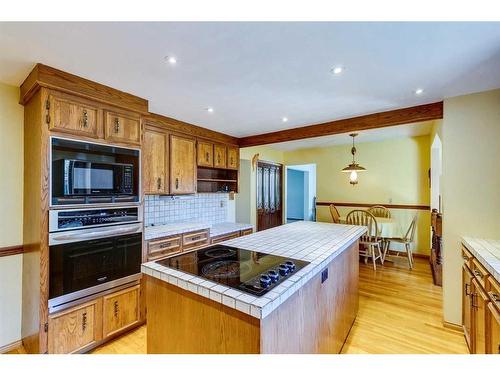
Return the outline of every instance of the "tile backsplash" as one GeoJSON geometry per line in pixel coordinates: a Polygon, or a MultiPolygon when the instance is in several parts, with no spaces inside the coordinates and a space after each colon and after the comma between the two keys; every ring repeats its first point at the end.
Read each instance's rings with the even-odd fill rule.
{"type": "Polygon", "coordinates": [[[186,221],[201,222],[207,222],[211,224],[227,222],[228,193],[201,193],[199,194],[184,196],[168,196],[146,195],[144,205],[144,214],[145,226],[160,225],[176,222],[186,221]]]}

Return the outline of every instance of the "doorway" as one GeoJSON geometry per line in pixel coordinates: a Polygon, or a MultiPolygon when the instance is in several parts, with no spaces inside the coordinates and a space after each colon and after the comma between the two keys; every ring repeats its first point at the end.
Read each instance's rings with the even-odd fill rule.
{"type": "Polygon", "coordinates": [[[256,178],[257,182],[257,231],[268,229],[283,224],[283,206],[282,202],[283,190],[283,166],[280,164],[262,161],[258,161],[256,178]]]}
{"type": "Polygon", "coordinates": [[[316,194],[316,164],[305,164],[303,165],[292,165],[286,167],[286,222],[289,223],[296,221],[316,221],[316,208],[315,204],[316,194]]]}

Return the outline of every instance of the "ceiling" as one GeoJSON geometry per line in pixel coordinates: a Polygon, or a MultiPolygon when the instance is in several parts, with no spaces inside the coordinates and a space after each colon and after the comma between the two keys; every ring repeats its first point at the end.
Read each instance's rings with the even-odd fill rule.
{"type": "Polygon", "coordinates": [[[203,22],[117,23],[0,23],[0,82],[19,86],[37,61],[147,99],[150,103],[150,111],[240,137],[438,101],[448,97],[500,87],[500,23],[349,23],[345,22],[315,23],[260,23],[256,22],[224,23],[203,22]],[[332,75],[331,68],[339,65],[345,68],[341,75],[332,75]],[[165,60],[165,56],[174,56],[178,62],[173,66],[165,60]],[[424,88],[423,95],[418,96],[413,92],[418,88],[424,88]],[[287,117],[289,122],[282,122],[282,117],[287,117]],[[206,111],[212,106],[213,114],[206,111]]]}
{"type": "MultiPolygon", "coordinates": [[[[357,131],[356,144],[370,142],[377,142],[392,139],[430,135],[432,129],[433,121],[421,122],[375,129],[357,131]]],[[[299,140],[272,144],[268,146],[283,151],[292,151],[305,148],[326,147],[339,145],[352,144],[352,139],[347,132],[344,134],[339,134],[299,140]]]]}

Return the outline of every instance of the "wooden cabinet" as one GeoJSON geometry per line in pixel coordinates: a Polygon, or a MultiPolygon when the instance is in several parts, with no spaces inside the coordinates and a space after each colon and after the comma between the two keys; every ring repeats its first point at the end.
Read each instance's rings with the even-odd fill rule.
{"type": "Polygon", "coordinates": [[[488,308],[487,315],[487,325],[486,334],[487,332],[486,341],[486,349],[488,354],[500,354],[500,309],[499,311],[491,301],[486,308],[488,308]]]}
{"type": "Polygon", "coordinates": [[[173,236],[169,237],[165,237],[157,240],[152,240],[148,242],[148,261],[156,260],[158,259],[176,254],[182,251],[182,240],[181,236],[173,236]]]}
{"type": "Polygon", "coordinates": [[[183,137],[175,135],[170,135],[170,194],[190,194],[196,192],[196,174],[195,151],[195,140],[190,138],[183,137]]]}
{"type": "Polygon", "coordinates": [[[217,168],[226,168],[227,164],[226,163],[226,146],[224,145],[215,144],[214,147],[214,167],[217,168]]]}
{"type": "Polygon", "coordinates": [[[253,233],[253,229],[244,229],[246,230],[241,230],[241,236],[245,236],[253,233]]]}
{"type": "Polygon", "coordinates": [[[104,116],[105,120],[104,126],[105,132],[105,139],[109,141],[139,145],[141,142],[141,134],[140,117],[133,114],[124,114],[110,111],[106,111],[104,116]]]}
{"type": "Polygon", "coordinates": [[[139,322],[140,318],[139,302],[140,294],[140,285],[132,287],[103,297],[103,334],[104,338],[111,336],[132,326],[139,322]]]}
{"type": "Polygon", "coordinates": [[[488,302],[488,297],[475,277],[472,281],[472,287],[471,291],[472,295],[472,329],[474,353],[479,354],[486,354],[486,310],[488,302]]]}
{"type": "Polygon", "coordinates": [[[202,231],[192,232],[193,233],[185,234],[183,236],[183,251],[188,250],[193,250],[193,249],[202,247],[209,244],[209,233],[206,229],[202,231]]]}
{"type": "Polygon", "coordinates": [[[62,94],[58,95],[50,94],[46,107],[48,113],[46,117],[46,121],[49,125],[50,130],[82,136],[98,138],[100,134],[100,126],[102,113],[98,107],[91,104],[91,102],[68,95],[62,94]]]}
{"type": "Polygon", "coordinates": [[[226,234],[211,238],[211,244],[215,244],[232,239],[240,237],[240,232],[238,231],[236,232],[234,232],[226,234]]]}
{"type": "Polygon", "coordinates": [[[51,354],[61,354],[77,352],[82,350],[94,344],[102,338],[101,313],[102,315],[102,298],[86,303],[53,315],[49,316],[48,329],[48,352],[51,354]]]}
{"type": "Polygon", "coordinates": [[[144,191],[147,194],[168,194],[169,190],[167,173],[168,169],[168,135],[164,132],[151,128],[145,128],[142,161],[142,175],[144,191]]]}
{"type": "Polygon", "coordinates": [[[198,141],[197,144],[197,164],[198,166],[209,167],[213,167],[214,163],[214,148],[213,143],[208,142],[204,141],[198,141]]]}
{"type": "Polygon", "coordinates": [[[473,352],[474,348],[473,348],[471,339],[472,317],[472,299],[471,286],[473,275],[465,263],[462,267],[462,324],[465,338],[470,351],[473,352]]]}
{"type": "Polygon", "coordinates": [[[227,149],[227,168],[232,169],[238,169],[239,167],[239,149],[236,147],[228,146],[227,149]]]}

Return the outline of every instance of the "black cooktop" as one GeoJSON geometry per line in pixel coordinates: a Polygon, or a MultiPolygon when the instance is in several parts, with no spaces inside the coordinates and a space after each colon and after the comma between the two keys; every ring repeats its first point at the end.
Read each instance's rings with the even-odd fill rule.
{"type": "Polygon", "coordinates": [[[187,273],[255,295],[262,296],[302,268],[309,264],[309,262],[282,257],[223,245],[216,245],[183,254],[156,261],[161,265],[187,273]]]}

